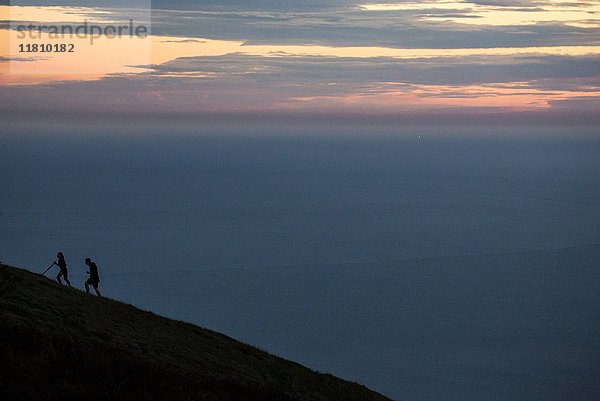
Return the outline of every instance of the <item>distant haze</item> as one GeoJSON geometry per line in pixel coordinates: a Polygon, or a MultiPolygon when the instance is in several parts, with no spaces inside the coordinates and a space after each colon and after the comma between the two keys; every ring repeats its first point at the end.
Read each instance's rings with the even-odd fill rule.
{"type": "Polygon", "coordinates": [[[318,370],[354,380],[395,399],[426,400],[523,400],[592,399],[599,391],[600,323],[600,236],[600,143],[588,138],[570,139],[568,132],[545,139],[531,131],[505,138],[502,130],[478,139],[471,135],[440,136],[435,130],[404,133],[399,128],[394,135],[346,137],[307,131],[305,136],[293,135],[120,135],[3,134],[1,138],[0,261],[41,273],[55,259],[56,251],[64,251],[72,283],[80,289],[86,277],[83,259],[90,256],[99,266],[102,294],[213,329],[318,370]]]}

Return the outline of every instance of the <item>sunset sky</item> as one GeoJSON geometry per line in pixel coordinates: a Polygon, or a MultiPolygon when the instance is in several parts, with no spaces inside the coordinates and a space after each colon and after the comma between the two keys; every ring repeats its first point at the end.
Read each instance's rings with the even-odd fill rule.
{"type": "Polygon", "coordinates": [[[502,115],[503,121],[568,121],[597,126],[600,103],[600,1],[577,2],[506,0],[360,2],[351,0],[291,1],[211,1],[163,0],[150,2],[119,2],[121,8],[84,1],[16,1],[0,6],[2,47],[0,52],[0,108],[7,119],[20,120],[24,117],[67,114],[73,120],[105,115],[136,116],[174,115],[195,118],[217,114],[223,118],[253,115],[266,120],[302,116],[380,118],[401,118],[424,121],[452,116],[452,121],[502,115]],[[46,31],[33,39],[17,39],[17,25],[76,25],[85,22],[103,27],[132,20],[148,26],[150,34],[147,38],[109,38],[98,36],[92,45],[88,37],[50,40],[46,31]],[[19,43],[74,43],[74,54],[17,53],[19,43]]]}

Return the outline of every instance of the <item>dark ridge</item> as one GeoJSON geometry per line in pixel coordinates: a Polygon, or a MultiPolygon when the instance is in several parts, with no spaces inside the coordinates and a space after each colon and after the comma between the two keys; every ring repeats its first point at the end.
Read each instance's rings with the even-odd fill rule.
{"type": "Polygon", "coordinates": [[[274,356],[221,334],[186,323],[168,319],[117,301],[86,294],[81,291],[65,287],[40,275],[0,264],[0,392],[3,400],[217,400],[279,400],[283,401],[306,400],[388,400],[387,398],[358,384],[345,381],[328,374],[317,373],[296,363],[274,356]]]}

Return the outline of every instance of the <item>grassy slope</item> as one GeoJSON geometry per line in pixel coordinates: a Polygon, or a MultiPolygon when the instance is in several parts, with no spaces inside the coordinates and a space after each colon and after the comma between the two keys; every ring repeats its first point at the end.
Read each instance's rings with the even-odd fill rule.
{"type": "Polygon", "coordinates": [[[217,333],[189,324],[164,318],[119,302],[86,294],[80,291],[64,287],[44,277],[19,269],[0,265],[0,387],[4,400],[11,399],[67,400],[71,399],[106,400],[192,400],[385,400],[388,399],[357,384],[344,381],[329,375],[316,373],[298,364],[276,357],[217,333]]]}

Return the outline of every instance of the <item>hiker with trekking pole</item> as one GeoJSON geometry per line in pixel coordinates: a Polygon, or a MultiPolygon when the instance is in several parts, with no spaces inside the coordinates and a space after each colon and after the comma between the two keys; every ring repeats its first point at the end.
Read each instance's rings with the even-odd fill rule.
{"type": "Polygon", "coordinates": [[[59,283],[62,284],[61,277],[63,277],[66,283],[69,287],[72,287],[70,282],[68,279],[68,274],[67,265],[63,255],[62,252],[58,252],[57,255],[57,261],[55,261],[41,274],[43,275],[55,265],[59,267],[61,269],[60,270],[56,278],[59,283]]]}

